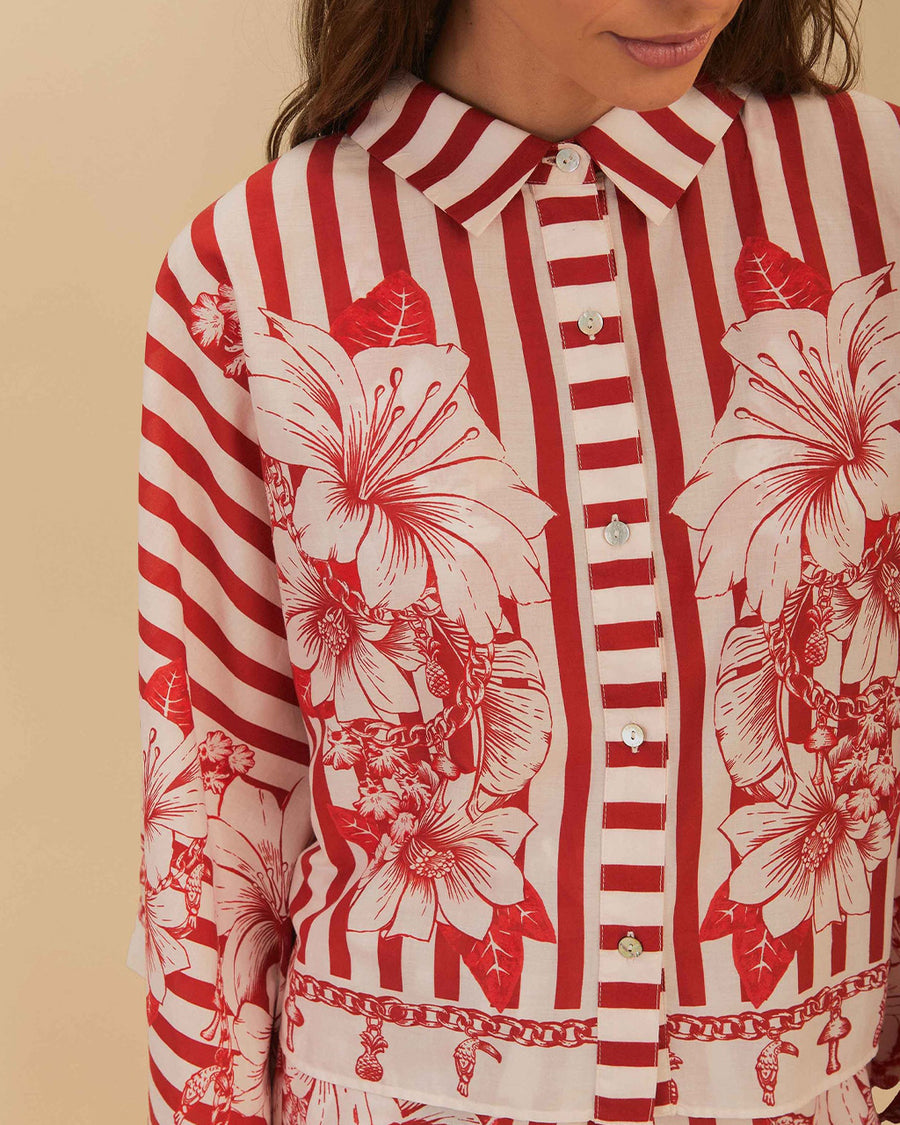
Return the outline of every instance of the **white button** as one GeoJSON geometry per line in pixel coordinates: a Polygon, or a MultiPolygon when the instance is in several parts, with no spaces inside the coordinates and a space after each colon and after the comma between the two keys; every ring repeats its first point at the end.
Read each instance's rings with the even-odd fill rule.
{"type": "Polygon", "coordinates": [[[610,521],[604,528],[604,536],[608,543],[612,545],[618,545],[626,542],[630,535],[630,529],[627,523],[619,520],[617,514],[613,513],[610,521]]]}
{"type": "Polygon", "coordinates": [[[573,171],[578,168],[580,161],[580,155],[577,150],[570,148],[562,148],[557,153],[555,160],[557,167],[564,171],[573,171]]]}
{"type": "Polygon", "coordinates": [[[637,939],[632,931],[628,931],[626,935],[618,942],[618,952],[625,958],[635,958],[641,955],[643,951],[642,943],[637,939]]]}
{"type": "Polygon", "coordinates": [[[597,332],[603,327],[604,319],[596,310],[588,309],[582,312],[579,317],[577,322],[578,328],[592,339],[594,339],[597,332]]]}
{"type": "Polygon", "coordinates": [[[644,731],[637,723],[630,722],[623,727],[621,733],[622,740],[634,750],[637,750],[644,740],[644,731]]]}

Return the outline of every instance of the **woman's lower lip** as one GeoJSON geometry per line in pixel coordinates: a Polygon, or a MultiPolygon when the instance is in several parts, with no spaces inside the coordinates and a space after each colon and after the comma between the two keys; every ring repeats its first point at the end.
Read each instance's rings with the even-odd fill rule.
{"type": "Polygon", "coordinates": [[[712,31],[708,31],[685,43],[660,43],[637,39],[630,39],[611,33],[624,49],[634,58],[647,65],[655,67],[671,67],[685,64],[699,55],[708,43],[712,31]]]}

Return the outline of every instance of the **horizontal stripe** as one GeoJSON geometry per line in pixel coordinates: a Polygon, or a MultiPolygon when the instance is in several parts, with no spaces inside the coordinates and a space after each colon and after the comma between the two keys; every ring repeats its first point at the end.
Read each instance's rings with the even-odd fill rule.
{"type": "Polygon", "coordinates": [[[618,801],[605,804],[603,812],[604,826],[613,829],[641,829],[650,830],[663,828],[665,821],[665,804],[618,801]]]}
{"type": "Polygon", "coordinates": [[[599,1043],[598,1048],[598,1059],[603,1065],[633,1067],[637,1066],[650,1067],[655,1067],[657,1062],[658,1045],[654,1043],[636,1042],[615,1042],[606,1040],[599,1043]]]}
{"type": "Polygon", "coordinates": [[[556,258],[548,263],[552,285],[557,286],[589,285],[611,281],[615,276],[613,255],[611,250],[609,253],[565,258],[556,258]]]}
{"type": "Polygon", "coordinates": [[[626,866],[608,863],[604,863],[601,874],[601,886],[606,891],[652,892],[663,890],[663,867],[635,864],[626,866]]]}
{"type": "Polygon", "coordinates": [[[573,409],[579,410],[631,402],[632,397],[629,379],[625,376],[605,379],[598,378],[588,382],[570,383],[570,396],[573,409]]]}
{"type": "Polygon", "coordinates": [[[656,620],[609,625],[599,624],[595,626],[595,636],[598,649],[611,650],[627,650],[652,646],[658,643],[658,633],[656,620]]]}
{"type": "Polygon", "coordinates": [[[623,1122],[631,1125],[635,1123],[648,1122],[653,1119],[653,1099],[617,1099],[608,1097],[596,1096],[594,1104],[594,1118],[605,1125],[618,1125],[623,1122]]]}
{"type": "Polygon", "coordinates": [[[648,984],[640,984],[621,981],[611,981],[602,983],[601,990],[603,1007],[609,1009],[638,1009],[642,1010],[653,1009],[657,1008],[659,991],[656,985],[648,984]]]}
{"type": "Polygon", "coordinates": [[[596,195],[592,193],[579,196],[557,196],[537,199],[536,206],[542,227],[563,223],[572,223],[582,221],[595,221],[598,216],[596,195]]]}
{"type": "Polygon", "coordinates": [[[631,437],[622,439],[614,439],[578,445],[579,462],[582,468],[588,470],[636,463],[640,460],[637,440],[631,437]]]}
{"type": "Polygon", "coordinates": [[[612,560],[589,563],[589,575],[591,586],[597,588],[609,588],[631,586],[642,584],[652,584],[654,577],[653,563],[652,558],[642,559],[612,560]]]}
{"type": "Polygon", "coordinates": [[[604,706],[611,708],[637,708],[662,704],[663,698],[661,683],[656,682],[628,684],[606,683],[603,687],[604,706]]]}

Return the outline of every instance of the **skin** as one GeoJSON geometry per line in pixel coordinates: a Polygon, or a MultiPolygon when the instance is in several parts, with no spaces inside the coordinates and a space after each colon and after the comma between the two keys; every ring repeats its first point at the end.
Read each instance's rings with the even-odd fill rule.
{"type": "Polygon", "coordinates": [[[690,89],[716,36],[733,18],[743,0],[455,0],[428,60],[425,78],[453,95],[549,141],[567,140],[617,105],[641,111],[665,107],[690,89]],[[636,39],[690,31],[714,24],[708,45],[693,61],[672,68],[654,69],[632,58],[609,32],[636,39]]]}

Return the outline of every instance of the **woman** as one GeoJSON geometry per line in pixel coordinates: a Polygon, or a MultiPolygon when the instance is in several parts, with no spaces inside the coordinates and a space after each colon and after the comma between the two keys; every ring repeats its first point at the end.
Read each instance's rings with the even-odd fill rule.
{"type": "Polygon", "coordinates": [[[311,3],[304,5],[307,82],[287,103],[270,134],[269,162],[205,208],[174,239],[159,273],[147,337],[140,464],[140,675],[145,774],[142,898],[129,964],[148,976],[151,1120],[162,1123],[446,1120],[639,1123],[659,1118],[854,1122],[875,1118],[869,1083],[898,1081],[897,1022],[889,980],[897,847],[900,624],[900,309],[891,271],[900,248],[900,107],[850,88],[857,62],[843,17],[831,0],[475,0],[311,3]],[[838,86],[813,73],[836,36],[848,50],[838,86]]]}

